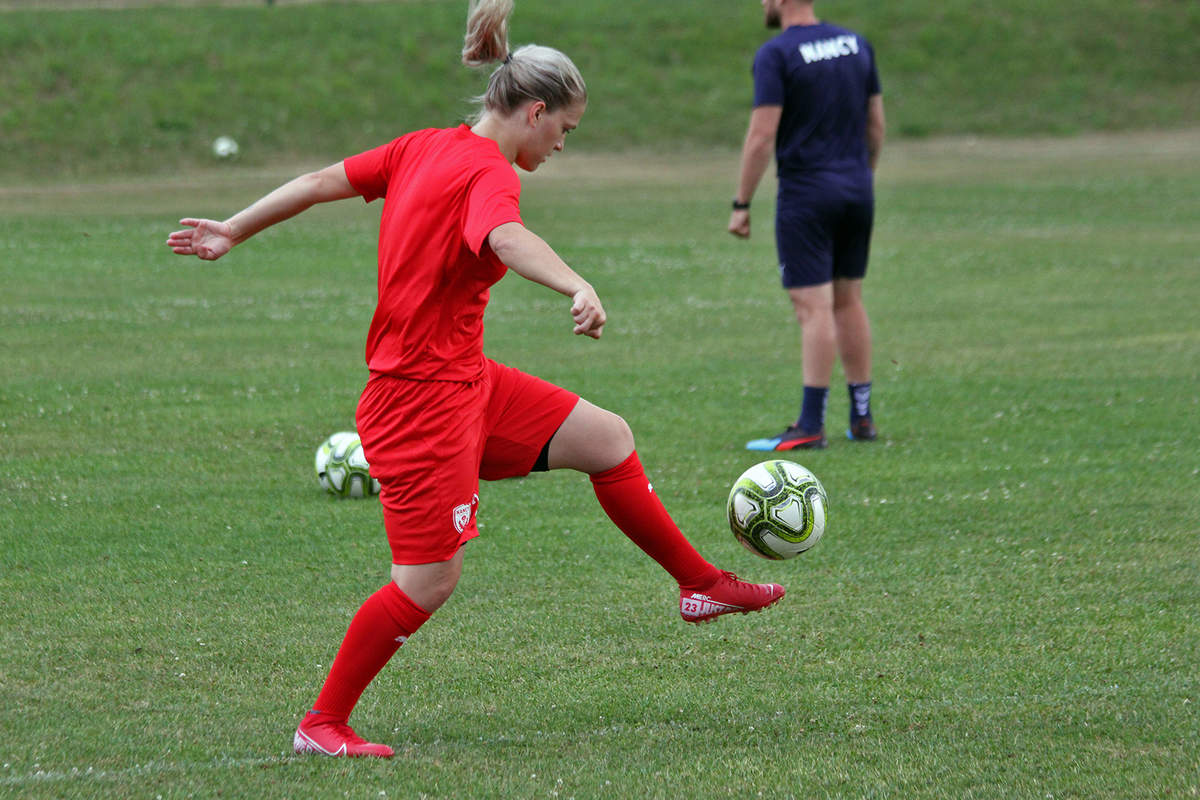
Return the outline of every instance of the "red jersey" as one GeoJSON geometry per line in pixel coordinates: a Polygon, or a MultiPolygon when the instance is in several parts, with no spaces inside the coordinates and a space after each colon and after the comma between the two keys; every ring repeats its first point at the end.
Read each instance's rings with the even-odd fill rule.
{"type": "Polygon", "coordinates": [[[378,248],[378,300],[366,343],[366,360],[371,373],[421,380],[475,381],[483,375],[483,315],[493,286],[507,270],[485,242],[491,231],[501,224],[521,221],[519,210],[520,180],[493,140],[477,135],[465,125],[452,129],[428,129],[414,132],[343,161],[348,180],[367,202],[384,197],[378,248]]]}

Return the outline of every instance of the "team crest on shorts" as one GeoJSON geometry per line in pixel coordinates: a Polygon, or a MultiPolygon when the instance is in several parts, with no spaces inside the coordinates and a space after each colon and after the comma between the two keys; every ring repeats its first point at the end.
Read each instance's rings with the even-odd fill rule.
{"type": "Polygon", "coordinates": [[[457,531],[460,533],[464,532],[470,521],[473,509],[479,502],[478,494],[474,494],[471,503],[462,504],[455,507],[452,512],[453,523],[457,531]]]}
{"type": "Polygon", "coordinates": [[[455,528],[459,533],[463,532],[470,519],[470,514],[471,508],[469,504],[463,504],[453,508],[453,520],[455,528]]]}

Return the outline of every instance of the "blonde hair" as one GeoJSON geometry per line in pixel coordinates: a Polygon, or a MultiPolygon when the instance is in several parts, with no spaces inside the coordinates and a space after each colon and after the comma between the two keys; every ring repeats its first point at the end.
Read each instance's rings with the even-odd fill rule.
{"type": "Polygon", "coordinates": [[[527,100],[541,100],[550,112],[587,101],[587,89],[582,77],[575,65],[565,54],[553,48],[530,44],[510,52],[508,40],[508,19],[513,9],[513,0],[471,0],[468,11],[467,27],[461,59],[466,66],[477,67],[496,62],[501,63],[491,74],[486,91],[474,100],[481,106],[480,117],[486,110],[509,114],[527,100]]]}

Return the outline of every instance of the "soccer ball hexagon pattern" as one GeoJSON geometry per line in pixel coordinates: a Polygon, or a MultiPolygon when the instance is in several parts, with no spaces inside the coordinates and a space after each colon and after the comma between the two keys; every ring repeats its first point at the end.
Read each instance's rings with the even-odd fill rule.
{"type": "Polygon", "coordinates": [[[771,460],[750,467],[734,483],[727,502],[727,513],[731,530],[739,542],[752,552],[767,559],[778,560],[791,558],[812,547],[823,536],[827,518],[827,495],[821,483],[811,471],[796,463],[784,460],[771,460]]]}

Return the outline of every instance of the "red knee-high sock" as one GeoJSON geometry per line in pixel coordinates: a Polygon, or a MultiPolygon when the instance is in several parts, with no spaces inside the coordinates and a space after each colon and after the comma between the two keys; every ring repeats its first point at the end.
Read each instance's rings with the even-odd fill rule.
{"type": "Polygon", "coordinates": [[[654,492],[635,450],[624,462],[608,470],[590,476],[599,503],[612,521],[636,544],[673,576],[683,589],[705,589],[719,577],[719,571],[696,551],[671,518],[654,492]]]}
{"type": "Polygon", "coordinates": [[[431,615],[418,606],[394,583],[390,582],[366,600],[352,620],[312,711],[318,713],[321,721],[345,722],[366,687],[401,646],[431,615]]]}

